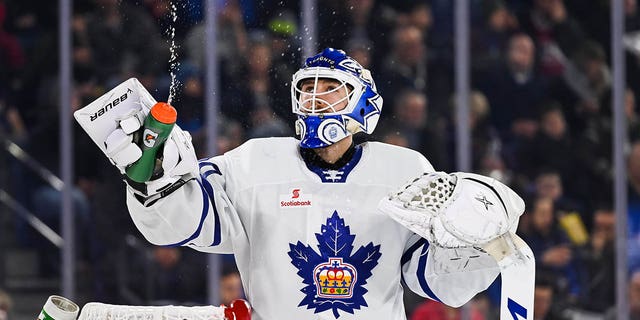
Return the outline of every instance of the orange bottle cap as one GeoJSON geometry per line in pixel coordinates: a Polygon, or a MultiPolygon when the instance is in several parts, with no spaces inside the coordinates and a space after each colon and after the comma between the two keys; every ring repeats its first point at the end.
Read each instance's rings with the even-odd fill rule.
{"type": "Polygon", "coordinates": [[[172,124],[176,122],[177,118],[177,113],[176,109],[167,103],[163,102],[158,102],[151,108],[150,112],[153,117],[158,121],[165,124],[172,124]]]}

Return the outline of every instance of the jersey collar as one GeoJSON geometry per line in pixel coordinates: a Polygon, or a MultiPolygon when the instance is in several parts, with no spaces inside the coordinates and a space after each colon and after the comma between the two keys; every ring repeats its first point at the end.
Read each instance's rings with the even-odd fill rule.
{"type": "Polygon", "coordinates": [[[307,168],[318,176],[323,183],[345,183],[348,176],[358,163],[362,157],[363,149],[360,145],[353,145],[340,160],[336,162],[337,166],[329,164],[323,161],[321,162],[314,158],[309,152],[310,150],[301,149],[301,154],[307,168]]]}

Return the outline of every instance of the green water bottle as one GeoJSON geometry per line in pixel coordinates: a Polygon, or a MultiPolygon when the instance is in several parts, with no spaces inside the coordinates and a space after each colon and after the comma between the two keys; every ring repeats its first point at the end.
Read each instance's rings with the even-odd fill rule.
{"type": "Polygon", "coordinates": [[[42,310],[36,320],[76,320],[80,309],[77,304],[72,301],[61,296],[53,295],[48,298],[43,307],[42,310]]]}
{"type": "Polygon", "coordinates": [[[177,119],[177,111],[169,104],[162,102],[157,102],[151,109],[144,122],[140,146],[142,150],[142,157],[126,168],[126,174],[133,181],[141,183],[149,181],[153,174],[156,163],[156,158],[157,152],[170,134],[177,119]]]}

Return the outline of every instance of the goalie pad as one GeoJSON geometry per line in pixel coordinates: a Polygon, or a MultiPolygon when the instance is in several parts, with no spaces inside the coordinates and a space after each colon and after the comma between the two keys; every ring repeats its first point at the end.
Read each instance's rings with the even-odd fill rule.
{"type": "Polygon", "coordinates": [[[443,172],[426,173],[410,182],[399,191],[382,200],[379,205],[379,209],[404,226],[438,246],[446,248],[453,248],[482,245],[510,231],[515,231],[520,216],[524,211],[524,201],[511,189],[495,179],[471,173],[457,173],[447,174],[443,172]]]}

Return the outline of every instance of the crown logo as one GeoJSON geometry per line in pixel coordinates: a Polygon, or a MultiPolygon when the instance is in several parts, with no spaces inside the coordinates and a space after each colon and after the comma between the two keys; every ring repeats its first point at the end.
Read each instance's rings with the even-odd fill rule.
{"type": "Polygon", "coordinates": [[[353,287],[356,282],[356,269],[351,265],[343,262],[343,258],[329,258],[329,262],[323,263],[316,266],[314,270],[314,280],[317,290],[317,294],[319,297],[336,299],[347,298],[351,298],[353,293],[353,287]]]}
{"type": "Polygon", "coordinates": [[[381,256],[380,245],[376,245],[371,242],[356,249],[353,244],[357,235],[350,233],[350,228],[340,216],[336,210],[327,220],[325,224],[321,224],[321,232],[316,234],[318,252],[311,246],[300,241],[294,244],[289,244],[290,251],[288,253],[292,263],[305,286],[300,290],[304,295],[298,306],[313,309],[315,314],[325,313],[325,311],[332,311],[333,318],[338,319],[341,311],[354,315],[355,311],[368,306],[365,297],[368,290],[364,286],[372,275],[372,270],[376,267],[381,256]]]}

